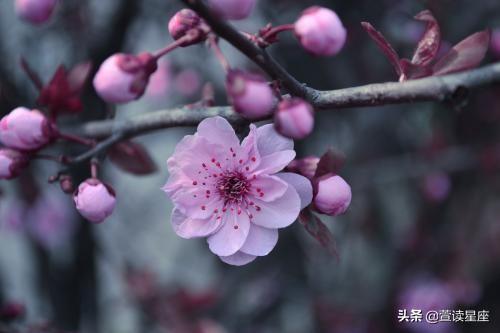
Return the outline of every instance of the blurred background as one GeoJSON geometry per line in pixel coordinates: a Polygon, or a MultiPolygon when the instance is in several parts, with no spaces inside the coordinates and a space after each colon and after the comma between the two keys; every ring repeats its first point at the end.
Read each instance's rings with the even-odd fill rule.
{"type": "MultiPolygon", "coordinates": [[[[104,162],[103,179],[112,184],[119,196],[115,214],[102,225],[91,225],[76,214],[70,196],[63,195],[57,185],[47,185],[47,178],[58,171],[58,165],[48,162],[36,163],[17,180],[0,183],[0,332],[94,332],[109,333],[170,332],[180,333],[267,332],[383,333],[392,332],[500,332],[500,86],[469,93],[466,103],[445,104],[429,103],[319,112],[315,133],[297,146],[299,156],[320,155],[331,145],[347,154],[347,164],[340,174],[353,186],[353,202],[347,214],[338,218],[322,217],[337,239],[340,262],[329,256],[298,222],[281,232],[279,244],[270,255],[243,267],[228,267],[210,253],[204,240],[183,240],[175,235],[169,223],[172,206],[160,189],[167,179],[166,162],[178,141],[194,129],[169,129],[140,137],[161,169],[154,176],[133,177],[104,162]],[[398,324],[398,309],[490,310],[488,323],[398,324]]],[[[359,25],[366,20],[383,32],[402,56],[410,57],[424,27],[411,18],[422,9],[430,9],[440,21],[445,48],[484,28],[500,28],[500,3],[496,0],[383,0],[321,1],[261,0],[250,19],[236,23],[242,30],[254,32],[267,23],[281,24],[293,22],[303,9],[315,4],[335,9],[349,32],[347,47],[335,58],[318,58],[308,55],[288,33],[270,51],[299,80],[319,89],[335,89],[397,79],[387,61],[359,25]]],[[[37,28],[16,18],[12,0],[1,0],[0,5],[0,110],[1,116],[18,106],[35,107],[36,91],[18,64],[23,55],[47,82],[60,63],[69,67],[87,59],[97,65],[114,52],[154,51],[171,41],[166,25],[171,15],[182,7],[178,0],[62,0],[50,23],[37,28]]],[[[164,60],[143,99],[117,108],[117,118],[198,102],[203,83],[215,84],[217,104],[225,105],[224,76],[217,61],[203,45],[175,51],[164,60]]],[[[61,119],[63,128],[106,117],[107,106],[98,99],[89,84],[84,94],[85,111],[76,117],[61,119]]],[[[223,41],[223,50],[234,67],[256,69],[248,60],[223,41]]],[[[485,64],[500,59],[500,34],[498,30],[485,64]]],[[[80,147],[60,145],[57,150],[77,155],[80,147]]],[[[82,168],[73,175],[80,180],[87,178],[89,168],[82,168]]]]}

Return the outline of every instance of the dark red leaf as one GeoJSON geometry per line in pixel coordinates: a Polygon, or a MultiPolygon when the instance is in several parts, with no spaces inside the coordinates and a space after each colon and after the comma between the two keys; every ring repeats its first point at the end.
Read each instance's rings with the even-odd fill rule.
{"type": "Polygon", "coordinates": [[[341,152],[330,147],[327,152],[321,157],[318,163],[314,176],[316,178],[332,173],[337,174],[342,167],[345,161],[345,155],[341,152]]]}
{"type": "Polygon", "coordinates": [[[440,27],[438,23],[433,15],[429,10],[425,10],[416,15],[414,19],[427,23],[426,30],[424,34],[420,40],[418,44],[411,62],[412,64],[420,66],[425,66],[430,64],[435,58],[438,53],[441,41],[440,27]]]}
{"type": "Polygon", "coordinates": [[[406,59],[401,59],[401,62],[400,62],[402,69],[405,74],[404,76],[404,80],[411,79],[416,79],[425,77],[433,75],[432,74],[432,68],[430,65],[426,66],[422,65],[417,65],[413,64],[410,60],[406,59]]]}
{"type": "Polygon", "coordinates": [[[433,75],[440,75],[467,70],[477,67],[484,58],[489,47],[491,33],[489,29],[484,31],[478,32],[468,37],[456,45],[433,66],[433,75]]]}
{"type": "Polygon", "coordinates": [[[375,42],[380,49],[388,59],[394,68],[399,77],[403,72],[399,61],[399,57],[396,52],[391,45],[380,32],[375,29],[370,23],[366,22],[362,22],[361,25],[369,35],[375,42]]]}
{"type": "Polygon", "coordinates": [[[74,93],[79,93],[83,88],[89,76],[92,69],[92,64],[89,60],[88,62],[81,63],[72,68],[69,72],[67,76],[67,80],[69,84],[70,90],[74,93]]]}
{"type": "Polygon", "coordinates": [[[305,228],[307,232],[319,242],[321,246],[327,250],[329,254],[339,260],[339,254],[337,248],[335,239],[333,235],[323,222],[315,215],[311,211],[306,209],[301,212],[299,216],[299,221],[305,228]]]}
{"type": "Polygon", "coordinates": [[[142,145],[129,141],[124,141],[112,146],[108,151],[108,155],[111,161],[118,167],[124,171],[138,175],[147,175],[157,171],[157,167],[147,151],[142,145]]]}

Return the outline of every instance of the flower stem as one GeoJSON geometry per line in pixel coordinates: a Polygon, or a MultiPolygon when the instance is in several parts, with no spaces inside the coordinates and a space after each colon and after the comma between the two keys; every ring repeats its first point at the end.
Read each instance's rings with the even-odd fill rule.
{"type": "Polygon", "coordinates": [[[295,26],[294,24],[287,24],[278,26],[272,28],[261,36],[264,41],[268,42],[272,42],[272,41],[278,34],[282,32],[294,30],[295,26]]]}
{"type": "Polygon", "coordinates": [[[217,39],[218,38],[214,35],[210,35],[208,38],[211,49],[213,50],[216,57],[220,63],[226,73],[228,73],[231,69],[229,63],[220,48],[217,39]]]}
{"type": "Polygon", "coordinates": [[[91,178],[96,179],[98,178],[98,174],[99,162],[96,158],[92,158],[91,163],[90,161],[91,174],[91,178]]]}
{"type": "Polygon", "coordinates": [[[192,42],[194,40],[199,37],[200,32],[196,30],[193,30],[189,31],[183,36],[177,40],[171,43],[165,47],[153,53],[153,57],[156,61],[157,60],[162,57],[186,43],[192,42]]]}
{"type": "Polygon", "coordinates": [[[67,133],[64,133],[58,132],[57,135],[60,139],[63,139],[69,141],[74,142],[87,146],[91,146],[91,147],[95,146],[96,142],[94,140],[88,139],[75,135],[67,133]]]}

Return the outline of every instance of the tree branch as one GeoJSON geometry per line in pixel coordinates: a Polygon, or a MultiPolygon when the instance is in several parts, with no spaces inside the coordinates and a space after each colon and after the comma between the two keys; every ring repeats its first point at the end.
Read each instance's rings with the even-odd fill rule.
{"type": "MultiPolygon", "coordinates": [[[[367,106],[374,106],[422,101],[460,101],[468,90],[500,83],[500,62],[477,69],[461,73],[438,77],[434,77],[402,82],[381,83],[337,90],[317,92],[317,97],[311,101],[316,109],[330,109],[367,106]]],[[[185,126],[195,126],[205,118],[219,115],[234,123],[243,123],[244,119],[238,114],[233,111],[231,107],[215,107],[196,109],[185,107],[173,109],[156,111],[143,114],[124,120],[109,120],[90,122],[85,124],[76,131],[82,135],[91,138],[104,138],[116,133],[122,133],[123,137],[130,137],[165,128],[185,126]]]]}

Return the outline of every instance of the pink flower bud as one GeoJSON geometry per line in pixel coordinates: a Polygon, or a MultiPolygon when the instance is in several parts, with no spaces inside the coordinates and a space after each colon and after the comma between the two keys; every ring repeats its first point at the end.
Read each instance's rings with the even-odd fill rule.
{"type": "Polygon", "coordinates": [[[232,20],[241,20],[246,18],[250,15],[252,11],[255,6],[256,0],[208,0],[207,3],[218,16],[223,19],[232,20]]]}
{"type": "Polygon", "coordinates": [[[281,134],[286,137],[294,139],[303,139],[309,135],[312,131],[314,126],[314,111],[311,105],[307,102],[299,98],[293,98],[291,99],[284,100],[278,105],[278,109],[275,115],[275,119],[274,119],[276,130],[281,134]]]}
{"type": "Polygon", "coordinates": [[[168,27],[170,33],[173,38],[177,40],[183,37],[188,33],[192,33],[194,37],[191,41],[180,44],[184,47],[202,42],[206,39],[209,29],[202,19],[199,17],[197,13],[192,10],[188,9],[182,9],[173,16],[169,22],[168,27]]]}
{"type": "Polygon", "coordinates": [[[148,84],[151,74],[155,72],[157,68],[157,64],[152,55],[146,53],[138,55],[139,56],[119,53],[111,56],[102,63],[93,81],[94,88],[101,98],[110,103],[125,103],[130,102],[139,98],[143,95],[148,84]]]}
{"type": "Polygon", "coordinates": [[[315,6],[305,10],[295,24],[295,33],[300,42],[305,49],[313,54],[320,56],[331,56],[337,54],[343,47],[345,43],[347,33],[341,21],[335,12],[326,8],[315,6]]]}
{"type": "Polygon", "coordinates": [[[49,143],[52,137],[52,130],[46,117],[39,110],[32,110],[22,107],[18,107],[5,116],[0,121],[0,140],[5,146],[20,150],[28,151],[38,149],[49,143]]]}
{"type": "Polygon", "coordinates": [[[316,156],[308,156],[301,159],[296,159],[291,162],[286,169],[291,172],[297,173],[311,179],[314,177],[320,158],[316,156]]]}
{"type": "Polygon", "coordinates": [[[251,74],[235,70],[228,73],[226,85],[228,96],[236,112],[241,114],[248,119],[257,119],[268,116],[271,114],[275,106],[275,98],[271,88],[264,78],[259,75],[251,74]]]}
{"type": "Polygon", "coordinates": [[[349,206],[352,198],[351,188],[344,179],[337,175],[332,174],[328,174],[316,180],[315,184],[316,188],[314,200],[314,206],[318,212],[332,216],[336,216],[344,213],[349,206]]]}
{"type": "Polygon", "coordinates": [[[27,165],[29,161],[27,156],[17,151],[4,148],[0,148],[0,179],[11,179],[17,177],[20,173],[27,165]]]}
{"type": "Polygon", "coordinates": [[[77,191],[74,195],[74,200],[76,207],[80,214],[88,220],[94,223],[101,223],[108,217],[111,215],[114,209],[116,201],[114,190],[108,185],[96,179],[88,179],[80,184],[77,191]]]}
{"type": "Polygon", "coordinates": [[[490,48],[493,54],[496,58],[500,58],[500,28],[498,28],[492,31],[491,39],[491,43],[490,48]]]}
{"type": "Polygon", "coordinates": [[[15,0],[15,9],[17,14],[20,18],[33,24],[40,24],[44,23],[49,20],[57,4],[57,0],[15,0]]]}

